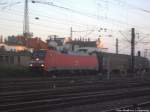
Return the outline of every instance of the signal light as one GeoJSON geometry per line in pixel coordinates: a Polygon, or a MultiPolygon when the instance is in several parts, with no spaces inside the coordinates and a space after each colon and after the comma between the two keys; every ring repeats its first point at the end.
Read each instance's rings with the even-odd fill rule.
{"type": "Polygon", "coordinates": [[[39,61],[39,58],[36,58],[36,61],[39,61]]]}
{"type": "Polygon", "coordinates": [[[44,64],[41,64],[41,67],[44,67],[44,64]]]}

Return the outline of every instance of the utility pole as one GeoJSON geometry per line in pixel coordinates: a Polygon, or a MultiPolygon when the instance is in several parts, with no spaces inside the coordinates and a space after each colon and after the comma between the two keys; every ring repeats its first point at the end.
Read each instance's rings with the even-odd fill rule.
{"type": "Polygon", "coordinates": [[[111,79],[110,68],[110,59],[108,55],[107,60],[107,79],[110,80],[111,79]]]}
{"type": "Polygon", "coordinates": [[[118,54],[118,38],[116,38],[116,54],[118,54]]]}
{"type": "Polygon", "coordinates": [[[24,11],[24,16],[23,29],[23,34],[25,38],[26,36],[26,38],[30,36],[29,29],[29,20],[28,7],[28,0],[25,0],[24,11]]]}
{"type": "Polygon", "coordinates": [[[131,71],[133,74],[134,71],[135,59],[134,55],[135,57],[135,29],[133,27],[131,30],[131,71]]]}
{"type": "Polygon", "coordinates": [[[72,40],[73,31],[71,26],[70,31],[70,37],[72,40]]]}

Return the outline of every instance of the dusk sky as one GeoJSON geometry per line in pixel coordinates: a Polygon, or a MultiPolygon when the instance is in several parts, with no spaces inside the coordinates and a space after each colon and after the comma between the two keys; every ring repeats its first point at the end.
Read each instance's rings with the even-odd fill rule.
{"type": "MultiPolygon", "coordinates": [[[[35,3],[35,4],[31,3],[31,0],[29,0],[29,14],[30,32],[33,32],[34,36],[40,37],[45,41],[49,35],[57,35],[61,37],[70,37],[70,27],[72,27],[74,32],[73,33],[73,38],[89,38],[92,40],[96,39],[100,36],[103,41],[105,47],[109,48],[110,53],[115,51],[115,39],[118,38],[120,47],[119,48],[120,53],[129,53],[130,44],[126,41],[130,39],[130,31],[133,26],[137,32],[136,39],[137,43],[136,50],[141,50],[143,53],[145,49],[150,47],[150,43],[148,44],[144,44],[141,42],[150,41],[150,0],[36,0],[44,3],[51,2],[57,6],[63,7],[69,9],[67,10],[62,8],[51,6],[51,5],[35,3]],[[106,31],[100,30],[101,29],[106,29],[106,31]],[[112,34],[112,37],[107,36],[112,34]],[[35,19],[37,16],[39,19],[35,19]]],[[[0,35],[6,37],[9,35],[21,35],[23,31],[24,0],[0,0],[0,35]]]]}

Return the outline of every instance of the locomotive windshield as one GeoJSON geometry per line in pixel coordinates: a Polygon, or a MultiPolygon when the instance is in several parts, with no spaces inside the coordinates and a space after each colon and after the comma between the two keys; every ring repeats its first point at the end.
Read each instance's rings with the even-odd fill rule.
{"type": "Polygon", "coordinates": [[[44,58],[46,53],[46,50],[36,50],[35,52],[34,50],[32,57],[35,58],[44,58]]]}

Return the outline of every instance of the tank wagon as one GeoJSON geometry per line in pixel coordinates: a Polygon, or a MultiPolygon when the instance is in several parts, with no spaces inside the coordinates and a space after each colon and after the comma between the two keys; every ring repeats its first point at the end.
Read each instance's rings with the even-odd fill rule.
{"type": "MultiPolygon", "coordinates": [[[[75,73],[83,73],[81,72],[88,73],[107,73],[108,71],[112,73],[121,72],[130,72],[131,58],[129,55],[118,54],[99,52],[95,52],[87,54],[72,54],[64,53],[51,49],[47,49],[49,50],[40,50],[34,51],[32,58],[32,59],[29,64],[30,69],[38,69],[43,70],[47,72],[54,73],[58,73],[60,74],[68,72],[75,73]]],[[[148,70],[149,68],[149,62],[146,58],[138,56],[135,56],[135,70],[148,70]]]]}

